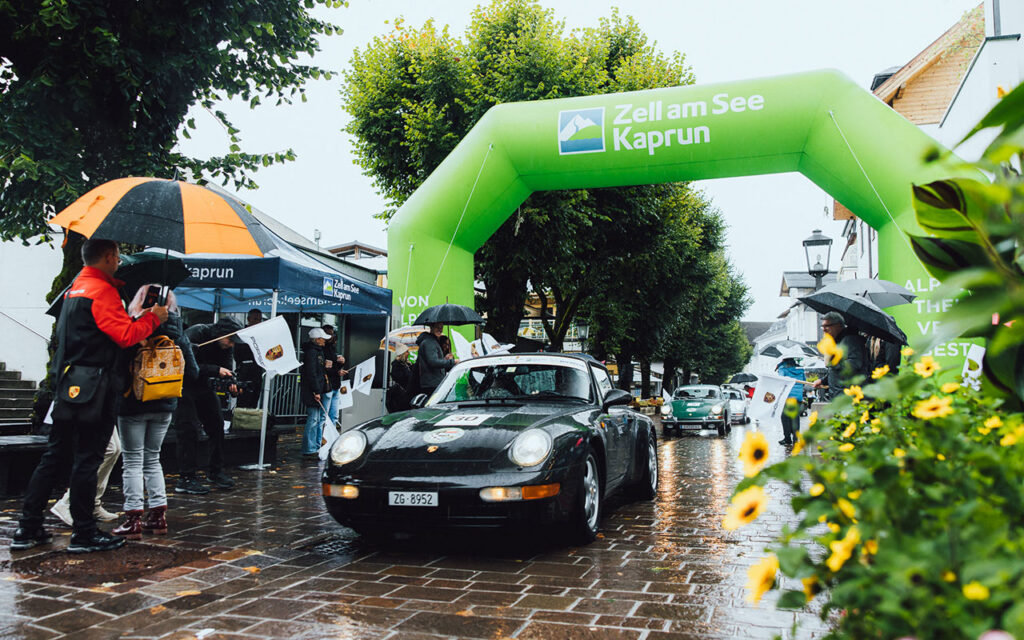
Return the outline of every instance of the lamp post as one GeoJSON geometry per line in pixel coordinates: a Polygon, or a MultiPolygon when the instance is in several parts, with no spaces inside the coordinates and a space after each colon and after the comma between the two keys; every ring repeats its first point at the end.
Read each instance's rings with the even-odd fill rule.
{"type": "MultiPolygon", "coordinates": [[[[824,235],[820,229],[815,229],[810,237],[802,242],[804,248],[808,274],[815,278],[814,292],[818,291],[822,286],[824,276],[828,274],[832,239],[824,235]],[[825,258],[823,263],[821,253],[824,248],[825,258]],[[815,257],[812,264],[812,252],[815,257]]],[[[819,340],[823,337],[819,317],[817,323],[816,333],[819,340]]]]}
{"type": "Polygon", "coordinates": [[[809,237],[802,242],[804,248],[807,265],[807,270],[808,274],[815,278],[815,292],[821,288],[824,276],[828,274],[829,270],[830,255],[832,239],[822,234],[821,229],[815,229],[810,237],[809,237]],[[825,255],[824,262],[822,262],[822,252],[824,249],[825,255]],[[812,253],[816,256],[812,265],[812,253]]]}

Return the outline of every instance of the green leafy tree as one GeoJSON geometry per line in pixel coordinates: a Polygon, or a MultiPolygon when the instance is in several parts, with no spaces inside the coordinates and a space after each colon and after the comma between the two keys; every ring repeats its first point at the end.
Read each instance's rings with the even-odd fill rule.
{"type": "MultiPolygon", "coordinates": [[[[693,77],[680,54],[666,56],[657,51],[632,19],[614,13],[594,28],[568,34],[552,12],[528,0],[499,0],[477,9],[462,41],[429,22],[417,30],[398,22],[393,32],[354,54],[342,97],[353,120],[346,130],[354,136],[358,161],[389,202],[380,217],[389,218],[436,167],[492,105],[507,102],[560,98],[693,83],[693,77]]],[[[534,193],[486,243],[476,255],[476,277],[485,284],[486,294],[477,304],[489,317],[488,330],[504,341],[515,337],[529,286],[542,297],[542,305],[557,309],[557,318],[544,326],[553,345],[560,346],[576,312],[592,293],[596,276],[622,236],[610,236],[642,224],[643,210],[621,204],[613,217],[601,207],[622,196],[595,196],[596,191],[534,193]]]]}
{"type": "MultiPolygon", "coordinates": [[[[0,0],[0,239],[47,237],[46,220],[86,191],[111,179],[132,175],[221,179],[243,189],[256,186],[248,172],[294,158],[291,150],[267,154],[243,153],[239,132],[215,106],[218,100],[237,98],[256,106],[267,99],[284,102],[303,95],[305,81],[326,72],[299,60],[318,51],[317,36],[334,33],[336,27],[309,15],[315,5],[341,6],[339,0],[258,3],[241,0],[185,0],[173,3],[135,2],[115,3],[87,0],[42,3],[25,0],[0,0]],[[230,153],[214,158],[191,158],[176,151],[179,134],[186,137],[197,126],[187,113],[196,104],[209,110],[225,128],[230,140],[230,153]]],[[[53,285],[58,292],[78,268],[78,241],[65,246],[65,270],[53,285]]]]}

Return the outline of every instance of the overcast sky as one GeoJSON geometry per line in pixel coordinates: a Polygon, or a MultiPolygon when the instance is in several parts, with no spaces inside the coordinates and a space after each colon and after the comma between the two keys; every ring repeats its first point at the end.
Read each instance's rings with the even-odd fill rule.
{"type": "MultiPolygon", "coordinates": [[[[867,88],[874,74],[890,66],[901,66],[934,41],[980,0],[641,0],[625,2],[549,0],[542,4],[553,8],[569,29],[594,25],[615,6],[634,18],[663,52],[682,51],[700,83],[713,83],[836,67],[867,88]]],[[[270,152],[293,148],[298,160],[286,165],[262,169],[254,177],[260,188],[240,196],[312,240],[314,229],[322,230],[322,247],[357,240],[386,248],[386,233],[383,223],[371,217],[381,210],[383,201],[355,163],[349,138],[341,131],[349,118],[340,105],[341,74],[308,85],[308,102],[285,107],[264,106],[252,112],[242,104],[221,105],[242,133],[243,149],[250,152],[270,152]]],[[[728,227],[728,250],[732,261],[743,275],[755,301],[745,319],[771,321],[788,306],[779,296],[782,270],[806,269],[801,242],[815,227],[838,239],[842,226],[824,215],[832,199],[799,173],[702,181],[698,183],[723,213],[728,227]]],[[[349,7],[325,13],[345,34],[324,39],[316,63],[331,70],[344,71],[353,51],[394,27],[387,22],[402,15],[408,25],[417,26],[432,18],[461,36],[478,1],[350,0],[349,7]]],[[[181,146],[185,152],[199,156],[226,154],[230,141],[211,116],[197,111],[198,132],[181,146]]],[[[838,267],[838,252],[834,251],[831,268],[838,267]]]]}

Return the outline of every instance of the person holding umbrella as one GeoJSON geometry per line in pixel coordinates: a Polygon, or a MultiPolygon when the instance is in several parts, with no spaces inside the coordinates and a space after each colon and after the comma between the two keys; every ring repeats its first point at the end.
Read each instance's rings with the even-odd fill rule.
{"type": "Polygon", "coordinates": [[[841,359],[834,364],[831,358],[826,358],[827,374],[813,383],[814,388],[826,388],[826,400],[831,400],[841,394],[851,379],[869,374],[868,368],[869,364],[864,340],[859,333],[848,327],[842,314],[833,311],[822,315],[821,326],[823,332],[831,336],[842,354],[841,359]]]}
{"type": "Polygon", "coordinates": [[[433,392],[443,379],[445,375],[459,361],[454,359],[451,353],[445,355],[439,339],[443,331],[443,324],[438,322],[431,324],[427,333],[422,334],[417,338],[418,352],[417,363],[419,374],[419,392],[429,395],[433,392]]]}
{"type": "Polygon", "coordinates": [[[120,262],[118,245],[111,240],[89,239],[82,244],[83,268],[65,295],[56,330],[57,347],[53,361],[56,390],[53,412],[54,421],[47,448],[29,482],[19,526],[11,543],[11,550],[27,549],[52,542],[52,535],[43,528],[43,510],[59,474],[71,468],[71,510],[73,533],[67,550],[73,554],[116,549],[126,541],[100,530],[93,515],[98,468],[114,428],[118,398],[126,382],[118,376],[117,363],[123,350],[150,336],[168,317],[167,306],[156,304],[134,321],[125,310],[113,276],[120,262]]]}
{"type": "MultiPolygon", "coordinates": [[[[781,417],[783,429],[783,439],[778,443],[785,446],[796,444],[799,429],[799,411],[795,416],[784,410],[781,417]]],[[[784,357],[776,367],[777,373],[783,377],[799,380],[806,380],[803,370],[799,368],[795,357],[784,357]]],[[[792,398],[799,404],[803,399],[803,383],[794,383],[787,397],[792,398]]]]}

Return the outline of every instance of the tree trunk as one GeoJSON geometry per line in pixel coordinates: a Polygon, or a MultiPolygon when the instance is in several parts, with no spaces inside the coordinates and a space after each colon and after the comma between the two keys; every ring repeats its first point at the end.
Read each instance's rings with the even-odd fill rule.
{"type": "Polygon", "coordinates": [[[650,388],[651,390],[651,363],[649,358],[643,358],[640,360],[641,376],[641,398],[646,399],[651,397],[650,388]]]}
{"type": "Polygon", "coordinates": [[[628,391],[632,391],[633,372],[632,355],[632,351],[623,350],[616,356],[619,369],[619,377],[618,384],[619,388],[628,391]]]}
{"type": "Polygon", "coordinates": [[[515,276],[487,283],[487,296],[483,305],[488,315],[485,330],[502,343],[515,343],[523,313],[526,297],[526,280],[515,276]]]}
{"type": "Polygon", "coordinates": [[[676,371],[679,365],[678,359],[670,356],[665,358],[663,364],[664,368],[662,385],[663,391],[666,391],[671,394],[674,390],[676,386],[676,371]]]}

